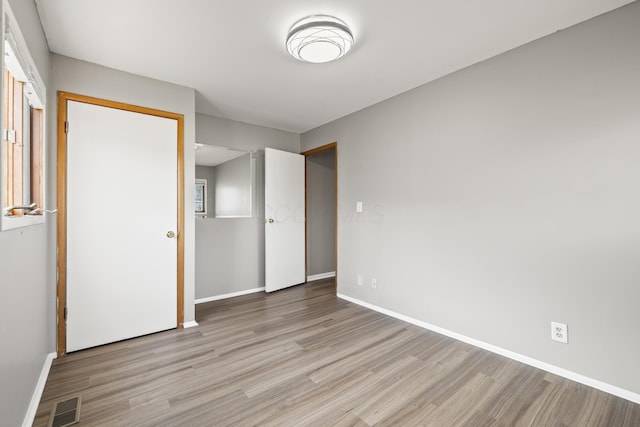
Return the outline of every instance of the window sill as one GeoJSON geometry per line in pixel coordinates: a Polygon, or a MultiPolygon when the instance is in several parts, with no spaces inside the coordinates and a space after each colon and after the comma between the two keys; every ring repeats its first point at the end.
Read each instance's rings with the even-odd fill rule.
{"type": "Polygon", "coordinates": [[[0,230],[5,231],[25,227],[43,223],[45,223],[45,219],[44,215],[34,215],[32,216],[23,216],[11,217],[3,216],[0,218],[1,226],[0,230]]]}

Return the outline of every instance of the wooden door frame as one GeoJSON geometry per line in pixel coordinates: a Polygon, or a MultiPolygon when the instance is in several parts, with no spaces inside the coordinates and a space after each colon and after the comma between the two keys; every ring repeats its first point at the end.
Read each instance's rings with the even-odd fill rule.
{"type": "Polygon", "coordinates": [[[337,292],[338,260],[338,229],[339,225],[338,220],[339,220],[338,211],[338,142],[336,141],[331,143],[308,150],[300,153],[305,156],[305,279],[308,272],[307,267],[308,267],[307,258],[308,254],[307,245],[307,206],[308,204],[306,195],[307,185],[307,161],[310,156],[334,149],[335,151],[335,210],[335,246],[334,253],[335,259],[334,261],[336,272],[334,287],[334,291],[337,292]]]}
{"type": "Polygon", "coordinates": [[[57,239],[58,255],[57,268],[58,272],[57,289],[57,353],[59,357],[66,353],[66,325],[65,312],[67,300],[67,134],[66,130],[68,101],[72,101],[176,120],[177,124],[177,222],[177,328],[183,328],[184,324],[184,184],[184,116],[180,114],[123,103],[71,93],[58,91],[57,151],[57,206],[58,210],[57,229],[57,239]]]}

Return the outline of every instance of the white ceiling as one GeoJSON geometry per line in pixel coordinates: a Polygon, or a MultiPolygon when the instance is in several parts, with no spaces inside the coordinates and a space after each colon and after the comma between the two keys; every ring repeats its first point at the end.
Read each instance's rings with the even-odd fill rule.
{"type": "Polygon", "coordinates": [[[626,0],[237,0],[36,0],[51,52],[197,89],[196,111],[202,113],[295,132],[303,132],[465,67],[631,2],[626,0]],[[285,37],[290,26],[299,19],[310,14],[327,14],[339,17],[351,27],[356,41],[353,50],[338,62],[316,65],[297,62],[285,51],[285,37]]]}
{"type": "Polygon", "coordinates": [[[216,166],[241,156],[248,154],[248,152],[202,144],[196,145],[195,160],[195,164],[199,166],[216,166]]]}

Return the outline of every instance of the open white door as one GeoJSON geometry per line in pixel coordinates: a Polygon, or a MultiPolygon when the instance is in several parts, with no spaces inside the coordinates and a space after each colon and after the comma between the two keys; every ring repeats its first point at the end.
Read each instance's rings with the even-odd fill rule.
{"type": "Polygon", "coordinates": [[[66,348],[69,352],[176,327],[177,281],[177,128],[176,120],[80,102],[69,101],[67,105],[68,134],[67,139],[67,321],[66,348]]]}
{"type": "Polygon", "coordinates": [[[305,282],[305,211],[304,156],[298,154],[267,148],[265,153],[265,284],[267,293],[305,282]]]}

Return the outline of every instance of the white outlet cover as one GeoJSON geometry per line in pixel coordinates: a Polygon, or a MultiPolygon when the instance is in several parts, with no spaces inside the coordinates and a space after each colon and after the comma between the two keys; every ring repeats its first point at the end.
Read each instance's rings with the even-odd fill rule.
{"type": "Polygon", "coordinates": [[[359,213],[363,212],[363,202],[359,201],[356,204],[356,212],[359,213]]]}
{"type": "Polygon", "coordinates": [[[364,283],[363,278],[361,274],[358,274],[357,277],[357,285],[359,286],[363,286],[364,283]]]}
{"type": "Polygon", "coordinates": [[[568,344],[568,328],[567,324],[556,322],[551,322],[551,339],[555,341],[563,343],[568,344]]]}

